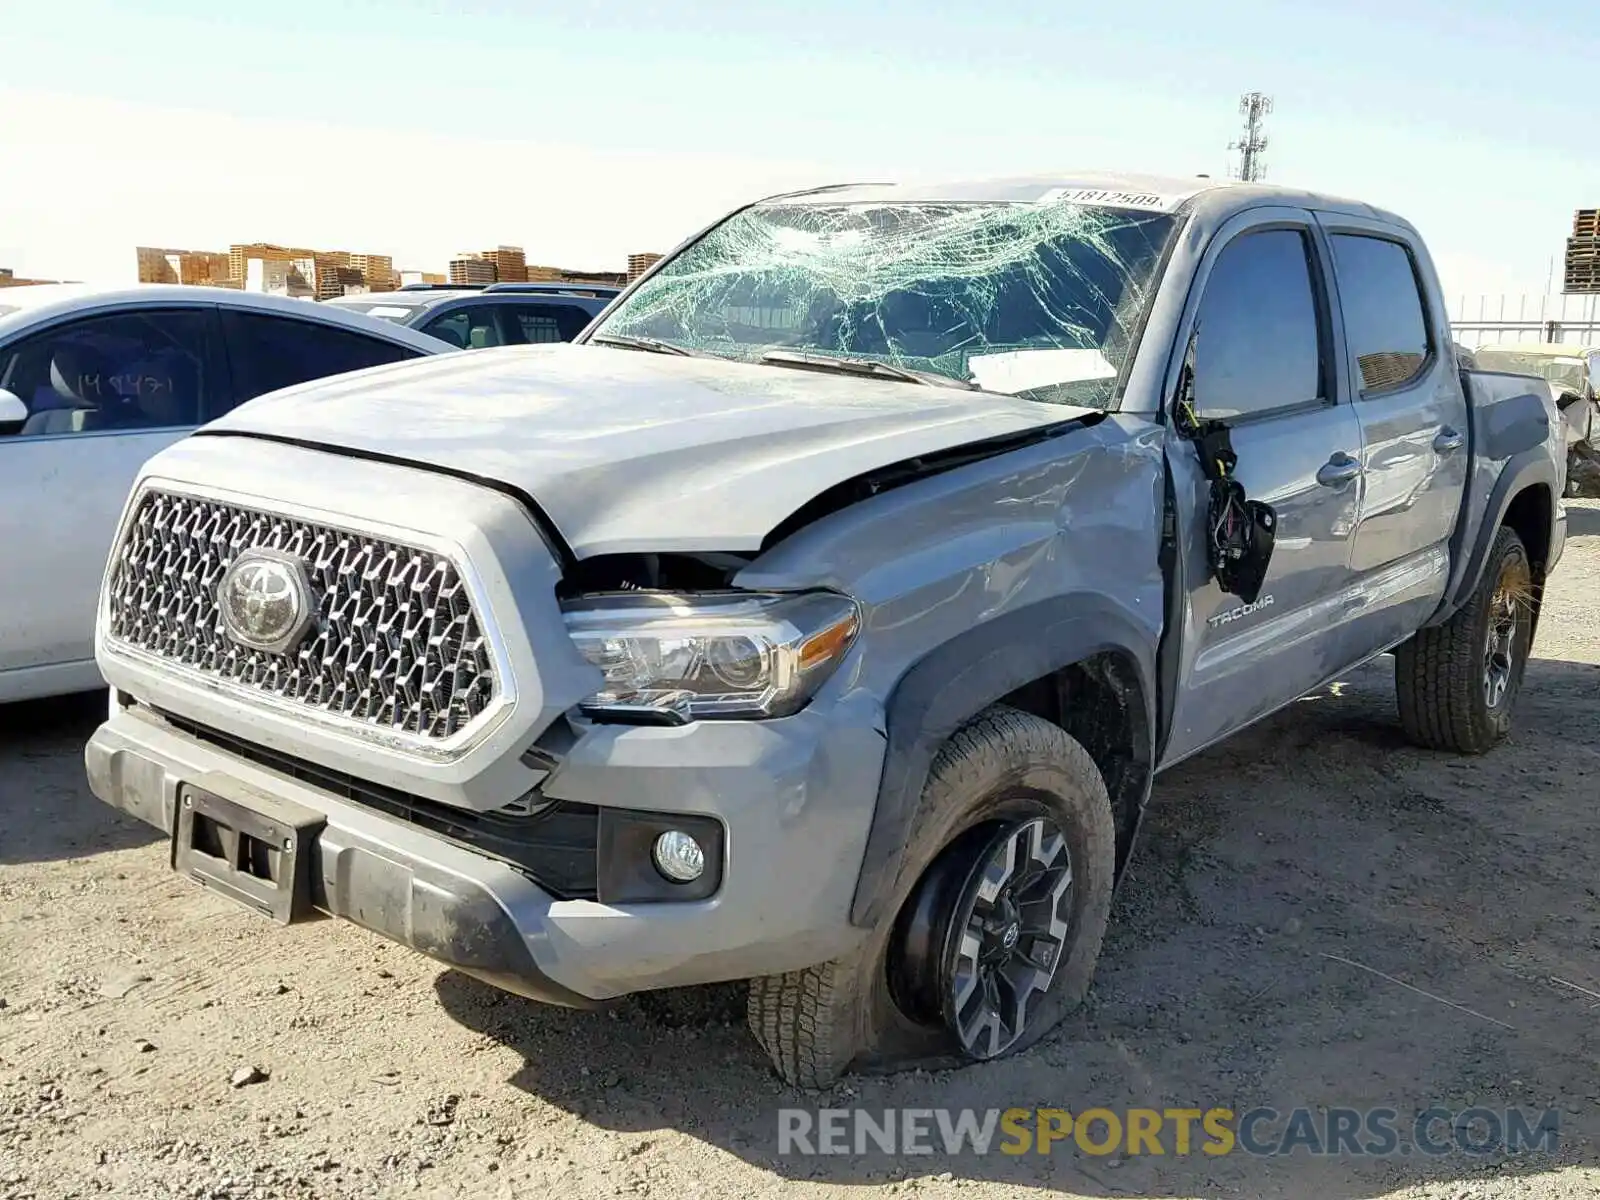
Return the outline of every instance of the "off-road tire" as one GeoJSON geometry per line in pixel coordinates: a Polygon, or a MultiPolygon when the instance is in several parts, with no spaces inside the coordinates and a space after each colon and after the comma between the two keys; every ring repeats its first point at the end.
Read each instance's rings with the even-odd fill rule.
{"type": "Polygon", "coordinates": [[[893,952],[897,914],[929,866],[959,836],[979,825],[1005,819],[1021,788],[1047,807],[1070,846],[1075,896],[1069,947],[1036,1014],[1008,1054],[1032,1045],[1081,1002],[1091,982],[1109,914],[1115,866],[1115,826],[1103,778],[1086,750],[1058,726],[1011,708],[990,707],[952,736],[936,756],[910,829],[914,832],[903,858],[889,914],[850,955],[802,970],[750,981],[747,1022],[784,1081],[805,1088],[826,1088],[851,1068],[869,1071],[959,1065],[966,1061],[948,1030],[911,1021],[894,1002],[888,980],[888,957],[893,952]]]}
{"type": "Polygon", "coordinates": [[[1521,538],[1509,527],[1498,529],[1481,578],[1469,601],[1444,624],[1420,630],[1395,651],[1395,675],[1400,721],[1407,738],[1422,747],[1472,754],[1484,753],[1498,744],[1510,731],[1513,710],[1531,647],[1532,633],[1531,606],[1513,642],[1509,685],[1499,703],[1491,706],[1485,693],[1485,660],[1495,593],[1508,567],[1526,572],[1532,580],[1531,564],[1521,538]]]}

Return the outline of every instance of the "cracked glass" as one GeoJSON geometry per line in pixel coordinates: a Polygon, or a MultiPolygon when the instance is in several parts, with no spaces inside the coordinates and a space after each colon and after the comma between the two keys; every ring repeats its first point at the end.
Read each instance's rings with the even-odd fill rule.
{"type": "Polygon", "coordinates": [[[866,360],[977,388],[1053,403],[1108,407],[1114,400],[1116,381],[1157,281],[1163,251],[1176,223],[1172,214],[1074,203],[798,203],[777,201],[737,212],[656,271],[593,334],[650,339],[693,351],[755,363],[771,351],[866,360]]]}

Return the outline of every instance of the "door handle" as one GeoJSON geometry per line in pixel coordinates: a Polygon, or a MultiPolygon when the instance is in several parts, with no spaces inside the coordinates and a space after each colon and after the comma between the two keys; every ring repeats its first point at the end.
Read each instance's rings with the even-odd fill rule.
{"type": "Polygon", "coordinates": [[[1464,443],[1463,435],[1450,426],[1443,426],[1433,441],[1433,449],[1440,454],[1450,453],[1461,448],[1464,443]]]}
{"type": "Polygon", "coordinates": [[[1318,471],[1316,477],[1318,484],[1335,488],[1349,482],[1362,474],[1362,466],[1358,459],[1354,458],[1343,452],[1337,452],[1318,471]]]}

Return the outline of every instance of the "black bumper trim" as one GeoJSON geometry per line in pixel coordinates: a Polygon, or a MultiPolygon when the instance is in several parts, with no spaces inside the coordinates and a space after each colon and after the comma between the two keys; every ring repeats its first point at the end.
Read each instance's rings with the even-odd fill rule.
{"type": "Polygon", "coordinates": [[[428,876],[428,889],[411,889],[408,922],[402,914],[387,910],[379,916],[401,919],[370,923],[352,916],[353,920],[432,959],[503,990],[534,1000],[571,1008],[592,1009],[605,1007],[612,1002],[592,1000],[557,983],[542,971],[508,913],[488,890],[455,877],[428,876]]]}
{"type": "Polygon", "coordinates": [[[517,869],[559,900],[598,898],[599,809],[591,805],[562,801],[527,818],[456,809],[260,746],[162,710],[151,709],[171,727],[199,741],[441,837],[461,847],[487,855],[517,869]]]}

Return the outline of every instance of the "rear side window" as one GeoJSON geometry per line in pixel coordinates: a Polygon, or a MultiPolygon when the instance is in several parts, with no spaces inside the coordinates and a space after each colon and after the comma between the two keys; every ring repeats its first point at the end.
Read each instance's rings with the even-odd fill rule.
{"type": "Polygon", "coordinates": [[[1237,418],[1313,402],[1322,397],[1321,338],[1307,236],[1300,230],[1278,229],[1243,234],[1225,246],[1211,270],[1199,310],[1194,378],[1195,403],[1202,417],[1213,419],[1237,418]]]}
{"type": "Polygon", "coordinates": [[[1428,326],[1425,306],[1412,257],[1405,245],[1382,238],[1337,233],[1331,237],[1346,333],[1357,362],[1362,391],[1387,391],[1413,382],[1422,372],[1434,348],[1428,326]]]}
{"type": "Polygon", "coordinates": [[[234,381],[234,403],[241,403],[263,393],[338,374],[421,356],[419,351],[372,337],[318,323],[290,318],[223,310],[222,318],[234,381]]]}
{"type": "Polygon", "coordinates": [[[590,315],[581,308],[572,305],[546,304],[542,305],[519,305],[513,309],[517,329],[525,343],[565,342],[573,340],[590,322],[590,315]]]}

